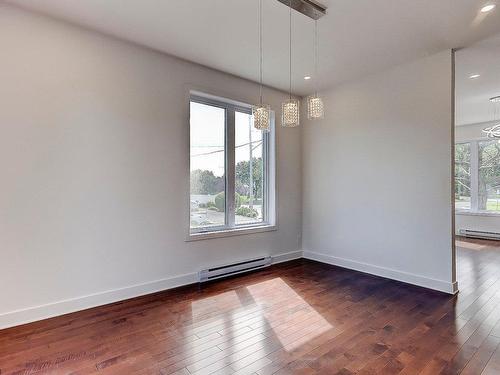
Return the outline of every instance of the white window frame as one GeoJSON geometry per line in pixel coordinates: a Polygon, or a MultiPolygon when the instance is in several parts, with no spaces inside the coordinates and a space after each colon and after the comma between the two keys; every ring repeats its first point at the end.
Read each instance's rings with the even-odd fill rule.
{"type": "Polygon", "coordinates": [[[239,112],[252,115],[252,106],[244,103],[199,92],[191,91],[189,101],[225,109],[225,115],[225,216],[225,225],[202,228],[191,228],[190,212],[191,202],[188,206],[188,230],[187,241],[191,241],[262,232],[276,230],[276,220],[275,201],[276,197],[275,168],[275,127],[274,112],[271,113],[271,131],[263,133],[263,170],[264,176],[262,222],[236,225],[235,220],[235,167],[235,113],[239,112]]]}
{"type": "Polygon", "coordinates": [[[455,145],[462,144],[470,144],[471,166],[471,209],[455,209],[455,213],[460,215],[483,216],[500,216],[500,213],[491,211],[480,210],[478,209],[479,205],[479,142],[491,141],[491,139],[485,138],[478,138],[480,139],[467,140],[456,142],[455,145]]]}

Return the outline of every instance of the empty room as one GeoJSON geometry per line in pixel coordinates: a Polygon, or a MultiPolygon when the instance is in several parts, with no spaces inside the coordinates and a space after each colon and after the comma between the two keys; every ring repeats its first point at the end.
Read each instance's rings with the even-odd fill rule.
{"type": "Polygon", "coordinates": [[[490,0],[0,0],[0,374],[174,374],[179,375],[364,374],[500,374],[500,2],[490,0]]]}

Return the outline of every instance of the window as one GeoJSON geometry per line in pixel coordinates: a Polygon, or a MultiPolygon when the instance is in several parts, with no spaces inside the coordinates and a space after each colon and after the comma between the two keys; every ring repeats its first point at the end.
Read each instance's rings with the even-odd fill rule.
{"type": "Polygon", "coordinates": [[[464,143],[460,144],[457,144],[455,148],[455,205],[456,209],[471,209],[471,147],[470,143],[464,143]]]}
{"type": "Polygon", "coordinates": [[[500,143],[496,140],[482,140],[465,143],[460,143],[455,145],[455,206],[457,211],[468,212],[479,214],[500,214],[500,143]]]}
{"type": "Polygon", "coordinates": [[[253,122],[251,106],[199,95],[192,95],[190,103],[190,234],[198,236],[206,233],[236,231],[273,226],[274,222],[273,207],[274,170],[272,160],[272,146],[273,132],[264,133],[253,128],[253,122]]]}
{"type": "Polygon", "coordinates": [[[500,145],[498,141],[483,141],[479,143],[479,171],[478,175],[479,179],[478,200],[478,211],[500,212],[500,145]]]}

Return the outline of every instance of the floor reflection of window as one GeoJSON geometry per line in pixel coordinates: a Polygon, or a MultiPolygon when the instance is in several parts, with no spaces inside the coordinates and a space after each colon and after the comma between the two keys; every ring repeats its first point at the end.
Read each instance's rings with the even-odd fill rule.
{"type": "Polygon", "coordinates": [[[259,369],[265,366],[271,366],[274,360],[299,350],[316,338],[328,332],[333,337],[337,332],[332,325],[284,281],[280,277],[212,296],[191,303],[192,324],[190,332],[200,338],[193,347],[193,353],[197,353],[205,345],[209,348],[216,344],[220,352],[212,353],[186,368],[192,373],[217,371],[226,367],[232,371],[259,369]]]}

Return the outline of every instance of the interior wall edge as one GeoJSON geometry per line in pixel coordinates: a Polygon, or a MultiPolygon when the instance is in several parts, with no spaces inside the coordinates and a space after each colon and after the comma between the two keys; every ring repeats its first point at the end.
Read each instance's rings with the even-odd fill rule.
{"type": "Polygon", "coordinates": [[[456,49],[451,49],[451,84],[450,88],[451,94],[451,106],[450,139],[450,158],[451,164],[450,177],[452,182],[450,188],[451,212],[451,229],[452,247],[451,252],[452,264],[452,282],[457,285],[457,264],[455,228],[456,228],[455,205],[455,133],[456,111],[456,49]]]}

